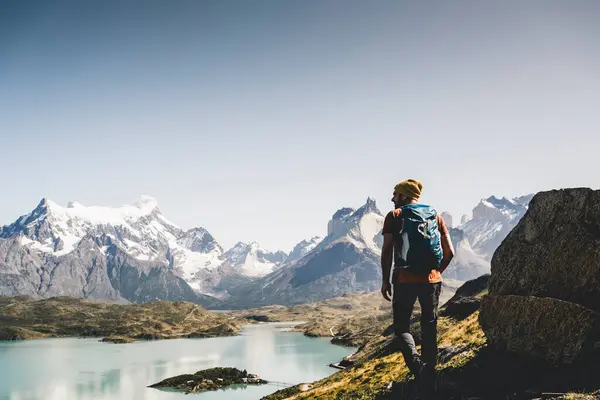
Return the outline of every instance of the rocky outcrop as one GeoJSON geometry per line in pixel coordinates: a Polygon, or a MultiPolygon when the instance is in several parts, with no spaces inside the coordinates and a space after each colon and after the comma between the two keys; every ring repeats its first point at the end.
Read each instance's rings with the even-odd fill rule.
{"type": "Polygon", "coordinates": [[[269,383],[256,375],[250,374],[245,370],[241,370],[234,368],[227,368],[217,367],[196,372],[195,374],[186,374],[173,377],[149,386],[152,388],[169,388],[185,392],[186,394],[217,390],[232,385],[260,385],[269,383]]]}
{"type": "Polygon", "coordinates": [[[554,365],[571,364],[600,353],[600,192],[589,189],[566,189],[539,193],[530,201],[528,211],[498,249],[493,257],[489,293],[481,305],[480,322],[492,348],[547,362],[554,365]]]}
{"type": "Polygon", "coordinates": [[[494,255],[492,269],[493,274],[490,284],[490,292],[497,295],[516,294],[520,295],[555,298],[580,304],[600,312],[600,191],[593,191],[589,189],[574,189],[541,193],[532,199],[529,212],[494,255]]]}
{"type": "Polygon", "coordinates": [[[506,296],[485,296],[483,303],[484,312],[480,314],[480,322],[489,340],[497,349],[526,355],[530,359],[538,359],[555,364],[565,363],[570,364],[582,357],[589,357],[596,351],[600,351],[600,314],[577,304],[551,298],[539,298],[531,296],[526,296],[504,295],[506,296]]]}
{"type": "Polygon", "coordinates": [[[479,310],[482,296],[487,293],[490,276],[489,274],[485,274],[477,278],[469,281],[459,288],[457,290],[454,296],[444,304],[440,311],[440,316],[450,317],[459,320],[463,320],[478,310],[479,310]]]}
{"type": "Polygon", "coordinates": [[[100,342],[118,344],[126,344],[135,342],[135,339],[130,338],[125,336],[110,336],[104,338],[100,340],[100,342]]]}

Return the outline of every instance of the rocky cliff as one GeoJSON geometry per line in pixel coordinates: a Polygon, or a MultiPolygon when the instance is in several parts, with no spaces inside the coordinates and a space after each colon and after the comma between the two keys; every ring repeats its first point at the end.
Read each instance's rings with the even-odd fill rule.
{"type": "Polygon", "coordinates": [[[556,365],[569,364],[600,356],[600,192],[589,189],[569,189],[543,192],[536,195],[530,203],[528,211],[498,249],[493,258],[489,294],[483,301],[480,321],[492,347],[556,365]]]}

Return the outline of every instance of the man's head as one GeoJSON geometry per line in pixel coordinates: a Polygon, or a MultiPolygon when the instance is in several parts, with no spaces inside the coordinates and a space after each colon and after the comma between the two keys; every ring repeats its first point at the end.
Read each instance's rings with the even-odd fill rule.
{"type": "Polygon", "coordinates": [[[420,197],[423,186],[421,182],[412,179],[408,179],[399,183],[395,186],[392,200],[396,208],[398,208],[408,204],[416,202],[420,197]]]}

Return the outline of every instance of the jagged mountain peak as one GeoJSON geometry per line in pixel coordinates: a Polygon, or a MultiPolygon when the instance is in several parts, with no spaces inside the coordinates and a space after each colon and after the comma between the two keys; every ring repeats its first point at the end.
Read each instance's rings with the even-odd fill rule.
{"type": "Polygon", "coordinates": [[[501,209],[510,208],[517,206],[517,202],[513,200],[506,197],[503,197],[499,198],[493,195],[486,199],[482,200],[496,207],[501,209]]]}
{"type": "Polygon", "coordinates": [[[60,205],[45,197],[32,212],[24,215],[12,224],[1,228],[0,237],[23,236],[22,243],[36,250],[60,256],[67,254],[76,249],[83,238],[89,235],[95,236],[106,235],[118,238],[119,245],[132,256],[144,261],[151,260],[158,256],[170,245],[175,245],[184,232],[160,214],[156,201],[149,196],[142,196],[140,200],[131,205],[124,205],[119,207],[97,206],[85,206],[80,203],[72,201],[65,207],[60,205]]]}
{"type": "Polygon", "coordinates": [[[249,292],[244,292],[244,301],[258,301],[259,304],[267,299],[268,303],[284,304],[331,296],[357,290],[374,290],[380,283],[381,276],[379,258],[381,250],[380,238],[384,219],[372,198],[368,198],[365,204],[359,208],[345,207],[336,211],[328,223],[328,233],[325,238],[313,237],[302,241],[296,245],[284,263],[277,270],[253,283],[249,292]]]}
{"type": "Polygon", "coordinates": [[[300,259],[313,250],[313,249],[324,239],[318,236],[314,236],[303,240],[296,245],[290,253],[285,262],[287,264],[295,261],[300,259]]]}
{"type": "Polygon", "coordinates": [[[357,209],[350,207],[343,207],[336,211],[332,217],[332,220],[342,220],[352,218],[359,218],[367,214],[372,213],[382,216],[382,214],[378,208],[376,202],[372,197],[368,197],[364,205],[357,209]]]}
{"type": "Polygon", "coordinates": [[[487,260],[491,259],[494,252],[499,245],[506,236],[514,227],[526,212],[530,201],[533,195],[527,195],[519,197],[512,198],[492,196],[482,199],[473,210],[473,218],[465,221],[460,227],[464,232],[474,251],[479,254],[487,260]]]}
{"type": "Polygon", "coordinates": [[[168,222],[161,214],[156,200],[149,196],[142,196],[139,200],[130,205],[126,204],[118,207],[100,206],[97,205],[87,206],[75,201],[70,201],[66,206],[62,206],[46,197],[42,198],[35,209],[30,213],[20,218],[32,216],[46,216],[51,215],[57,218],[67,220],[74,219],[86,221],[92,224],[106,224],[115,225],[128,223],[149,215],[153,215],[160,216],[163,221],[168,222]]]}
{"type": "Polygon", "coordinates": [[[328,224],[327,228],[327,236],[315,249],[316,252],[334,243],[340,241],[347,241],[360,248],[367,248],[377,253],[380,251],[378,239],[378,236],[382,229],[384,217],[378,209],[374,200],[369,197],[366,203],[357,210],[348,207],[338,210],[328,224]]]}
{"type": "Polygon", "coordinates": [[[232,260],[245,255],[245,254],[249,249],[249,248],[248,244],[240,241],[236,243],[231,248],[226,251],[225,250],[224,256],[228,259],[232,260]]]}
{"type": "Polygon", "coordinates": [[[44,209],[48,208],[51,202],[51,200],[46,197],[43,197],[38,204],[36,208],[44,208],[44,209]]]}
{"type": "Polygon", "coordinates": [[[332,217],[333,220],[340,220],[352,215],[356,210],[354,208],[348,207],[344,207],[335,212],[333,216],[332,217]]]}
{"type": "Polygon", "coordinates": [[[215,239],[205,228],[199,227],[195,227],[187,231],[178,239],[178,243],[184,247],[194,252],[203,252],[205,253],[216,250],[220,253],[224,252],[222,248],[215,239]]]}
{"type": "Polygon", "coordinates": [[[510,199],[506,197],[498,197],[493,195],[489,197],[481,199],[477,206],[473,210],[473,220],[495,220],[507,218],[512,219],[521,217],[527,209],[529,201],[532,196],[528,195],[510,199]]]}
{"type": "Polygon", "coordinates": [[[260,246],[260,245],[257,241],[245,242],[239,241],[230,249],[226,251],[224,255],[229,258],[233,259],[237,259],[244,256],[249,253],[272,254],[286,254],[285,252],[281,251],[272,252],[260,246]]]}
{"type": "Polygon", "coordinates": [[[499,208],[511,208],[517,206],[526,206],[534,195],[532,194],[511,198],[505,197],[507,196],[499,197],[493,195],[487,198],[481,199],[480,203],[488,203],[499,208]]]}
{"type": "MultiPolygon", "coordinates": [[[[162,215],[157,202],[153,197],[145,195],[130,204],[116,207],[104,206],[87,206],[71,200],[67,205],[60,205],[46,197],[40,200],[32,211],[22,216],[10,225],[0,227],[0,242],[13,243],[36,260],[36,267],[58,263],[77,263],[77,274],[84,274],[93,264],[105,269],[107,265],[126,265],[143,279],[155,279],[144,275],[153,271],[182,279],[178,284],[181,290],[195,290],[201,293],[212,293],[223,277],[238,276],[239,281],[265,275],[281,265],[288,255],[283,251],[271,252],[265,250],[256,242],[245,243],[240,242],[225,256],[222,248],[211,234],[202,226],[184,230],[172,223],[162,215]],[[79,261],[82,256],[85,260],[79,261]]],[[[31,277],[39,273],[37,268],[31,277]]],[[[70,281],[73,287],[78,286],[70,281]]],[[[0,295],[2,290],[0,281],[0,295]]]]}
{"type": "Polygon", "coordinates": [[[357,210],[354,214],[357,215],[364,215],[370,213],[374,213],[378,215],[382,215],[382,214],[378,208],[376,202],[373,198],[369,197],[368,197],[365,204],[357,210]]]}
{"type": "Polygon", "coordinates": [[[303,240],[296,246],[301,245],[306,245],[312,243],[316,243],[322,240],[323,239],[319,236],[313,236],[313,237],[306,239],[303,240]]]}
{"type": "Polygon", "coordinates": [[[34,221],[48,216],[54,212],[59,211],[62,207],[57,203],[53,201],[46,197],[45,197],[40,200],[35,208],[29,213],[21,216],[18,220],[21,224],[25,223],[30,224],[34,221]]]}
{"type": "Polygon", "coordinates": [[[254,250],[260,249],[260,247],[258,243],[254,241],[250,242],[237,241],[229,250],[227,250],[225,254],[243,253],[248,252],[254,250]]]}
{"type": "Polygon", "coordinates": [[[261,247],[258,242],[253,241],[248,243],[242,242],[238,242],[230,249],[223,254],[226,264],[245,275],[253,277],[262,276],[266,275],[280,266],[283,261],[287,258],[288,254],[282,251],[271,252],[261,247]]]}

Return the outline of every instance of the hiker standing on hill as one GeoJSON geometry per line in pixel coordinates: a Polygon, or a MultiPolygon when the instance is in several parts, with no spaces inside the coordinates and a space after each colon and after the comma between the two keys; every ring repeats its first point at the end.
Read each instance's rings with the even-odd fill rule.
{"type": "Polygon", "coordinates": [[[394,269],[392,278],[393,288],[393,324],[396,338],[408,367],[420,384],[426,384],[427,377],[433,378],[437,361],[437,325],[438,305],[442,282],[442,274],[454,256],[454,251],[445,222],[432,207],[418,203],[423,186],[421,182],[409,178],[395,186],[392,200],[396,209],[387,214],[382,231],[384,239],[381,260],[383,273],[382,296],[389,301],[392,294],[392,286],[390,282],[390,275],[393,259],[394,269]],[[409,332],[410,319],[416,299],[420,302],[421,312],[422,358],[418,354],[413,337],[409,332]]]}

